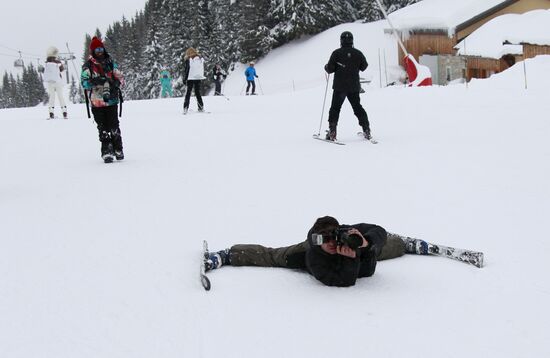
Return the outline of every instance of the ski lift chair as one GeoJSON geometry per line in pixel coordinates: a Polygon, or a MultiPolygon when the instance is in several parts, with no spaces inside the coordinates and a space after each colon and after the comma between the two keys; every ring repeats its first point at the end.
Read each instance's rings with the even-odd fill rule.
{"type": "Polygon", "coordinates": [[[24,68],[22,67],[24,67],[24,63],[23,59],[19,58],[21,59],[16,59],[14,62],[14,67],[24,68]]]}

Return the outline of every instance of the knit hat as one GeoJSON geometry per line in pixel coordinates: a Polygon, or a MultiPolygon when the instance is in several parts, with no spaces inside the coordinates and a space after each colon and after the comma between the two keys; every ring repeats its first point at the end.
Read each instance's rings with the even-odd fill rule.
{"type": "Polygon", "coordinates": [[[339,222],[333,217],[329,216],[325,216],[317,219],[312,228],[311,227],[311,232],[315,233],[319,233],[326,234],[330,232],[331,232],[339,227],[339,222]]]}
{"type": "Polygon", "coordinates": [[[51,46],[47,49],[46,54],[47,56],[45,57],[57,57],[59,53],[59,51],[56,47],[52,46],[51,46]]]}
{"type": "Polygon", "coordinates": [[[103,43],[98,37],[94,36],[91,41],[89,49],[92,54],[96,48],[103,47],[104,49],[104,45],[103,43]]]}

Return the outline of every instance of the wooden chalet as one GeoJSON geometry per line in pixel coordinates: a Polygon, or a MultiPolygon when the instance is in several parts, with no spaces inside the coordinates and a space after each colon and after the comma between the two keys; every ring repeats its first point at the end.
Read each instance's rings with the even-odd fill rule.
{"type": "MultiPolygon", "coordinates": [[[[476,14],[472,14],[467,20],[461,19],[459,23],[449,24],[445,26],[428,26],[424,28],[417,26],[399,26],[399,21],[397,27],[405,47],[419,62],[422,55],[456,55],[454,47],[473,32],[493,18],[506,14],[520,14],[537,9],[550,9],[550,0],[504,0],[500,2],[487,2],[492,6],[476,14]]],[[[467,57],[465,73],[467,79],[474,78],[484,78],[509,67],[522,58],[515,55],[507,55],[500,59],[476,58],[467,57]]],[[[524,52],[527,58],[536,54],[547,53],[550,49],[546,46],[532,46],[525,43],[524,52]]],[[[399,46],[399,64],[403,66],[404,54],[399,46]]],[[[408,23],[414,22],[414,19],[407,18],[408,23]]],[[[406,17],[407,13],[403,11],[402,18],[406,17]]],[[[420,5],[427,0],[413,5],[420,5]]],[[[399,10],[394,13],[399,17],[399,10]]],[[[386,34],[392,29],[385,29],[386,34]]],[[[439,0],[429,0],[433,2],[439,0]]],[[[458,0],[457,4],[462,1],[458,0]]]]}

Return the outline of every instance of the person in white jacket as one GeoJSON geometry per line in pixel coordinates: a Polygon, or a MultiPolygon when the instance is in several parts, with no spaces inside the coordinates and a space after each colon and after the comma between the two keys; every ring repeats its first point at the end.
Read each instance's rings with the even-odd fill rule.
{"type": "Polygon", "coordinates": [[[55,96],[57,95],[64,119],[67,119],[67,109],[63,94],[63,82],[62,73],[64,70],[64,66],[58,58],[59,50],[52,46],[47,49],[47,59],[44,68],[44,72],[43,79],[46,84],[49,97],[49,119],[53,119],[54,117],[55,96]]]}
{"type": "Polygon", "coordinates": [[[204,72],[204,60],[194,48],[188,48],[185,53],[184,60],[185,60],[184,71],[184,78],[183,78],[187,85],[187,89],[184,104],[184,114],[187,114],[190,102],[191,91],[194,89],[199,112],[204,112],[204,106],[201,94],[201,80],[205,79],[204,72]]]}

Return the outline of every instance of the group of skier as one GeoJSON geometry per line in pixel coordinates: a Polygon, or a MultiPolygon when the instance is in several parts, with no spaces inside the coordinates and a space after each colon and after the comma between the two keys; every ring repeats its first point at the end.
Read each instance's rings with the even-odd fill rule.
{"type": "MultiPolygon", "coordinates": [[[[86,92],[86,99],[91,102],[92,112],[98,129],[101,146],[101,156],[105,162],[110,163],[115,159],[120,160],[124,159],[122,139],[117,109],[122,100],[120,88],[123,83],[123,78],[117,64],[107,51],[101,39],[94,37],[90,43],[90,55],[83,67],[81,75],[81,83],[86,92]]],[[[367,113],[360,103],[360,94],[359,72],[365,70],[368,65],[364,55],[353,47],[353,34],[346,30],[340,37],[340,48],[334,51],[325,67],[326,73],[334,75],[332,103],[329,112],[329,128],[325,140],[336,141],[337,127],[341,107],[345,99],[349,100],[366,139],[372,139],[367,113]]],[[[183,113],[188,114],[191,94],[194,90],[199,113],[204,111],[204,104],[201,94],[201,81],[205,79],[204,70],[204,59],[196,49],[188,48],[185,53],[183,79],[187,87],[183,107],[183,113]]],[[[67,109],[63,96],[63,83],[61,74],[64,70],[63,65],[58,58],[58,51],[54,46],[47,50],[47,60],[43,79],[47,83],[49,96],[49,118],[54,119],[54,110],[55,96],[58,96],[63,116],[67,119],[67,109]]],[[[256,95],[256,86],[255,79],[259,77],[255,68],[255,64],[252,60],[244,73],[247,82],[246,95],[256,95]]],[[[215,86],[214,96],[222,95],[222,83],[228,74],[216,63],[212,73],[215,86]]],[[[165,70],[160,73],[162,97],[173,96],[170,74],[165,70]]]]}
{"type": "MultiPolygon", "coordinates": [[[[308,233],[305,241],[288,247],[271,248],[260,245],[239,244],[227,249],[211,253],[206,251],[203,266],[205,272],[225,266],[251,266],[280,267],[305,270],[324,284],[331,286],[353,286],[358,278],[373,276],[377,261],[399,257],[406,253],[426,255],[437,251],[439,247],[421,240],[386,232],[381,226],[363,223],[352,225],[342,225],[332,216],[318,218],[308,233]]],[[[120,88],[124,81],[117,64],[111,57],[100,39],[94,36],[90,44],[90,56],[83,66],[81,77],[82,86],[88,93],[101,144],[101,156],[106,163],[124,159],[123,147],[117,109],[122,100],[120,88]]],[[[360,103],[360,91],[359,72],[365,70],[368,65],[364,55],[353,47],[353,34],[346,30],[340,37],[340,47],[333,52],[324,68],[329,76],[334,73],[332,101],[328,117],[329,128],[325,140],[336,141],[338,119],[343,102],[348,99],[363,131],[365,139],[372,139],[367,113],[360,103]]],[[[204,111],[204,103],[201,96],[201,82],[204,78],[204,60],[196,49],[188,48],[184,56],[185,65],[183,77],[187,87],[184,102],[184,114],[188,113],[191,93],[195,92],[199,112],[204,111]]],[[[63,67],[57,59],[57,52],[50,48],[45,71],[50,95],[50,117],[53,118],[53,100],[55,93],[61,93],[59,77],[63,67]]],[[[255,95],[255,80],[258,76],[254,67],[254,62],[250,62],[245,74],[247,82],[246,95],[255,95]]],[[[453,258],[481,267],[483,260],[482,253],[469,252],[453,258]]],[[[221,84],[227,75],[217,63],[213,70],[215,89],[214,95],[221,95],[221,84]]],[[[161,73],[163,96],[172,95],[168,71],[161,73]]],[[[66,107],[61,94],[60,102],[64,117],[67,118],[66,107]]]]}

